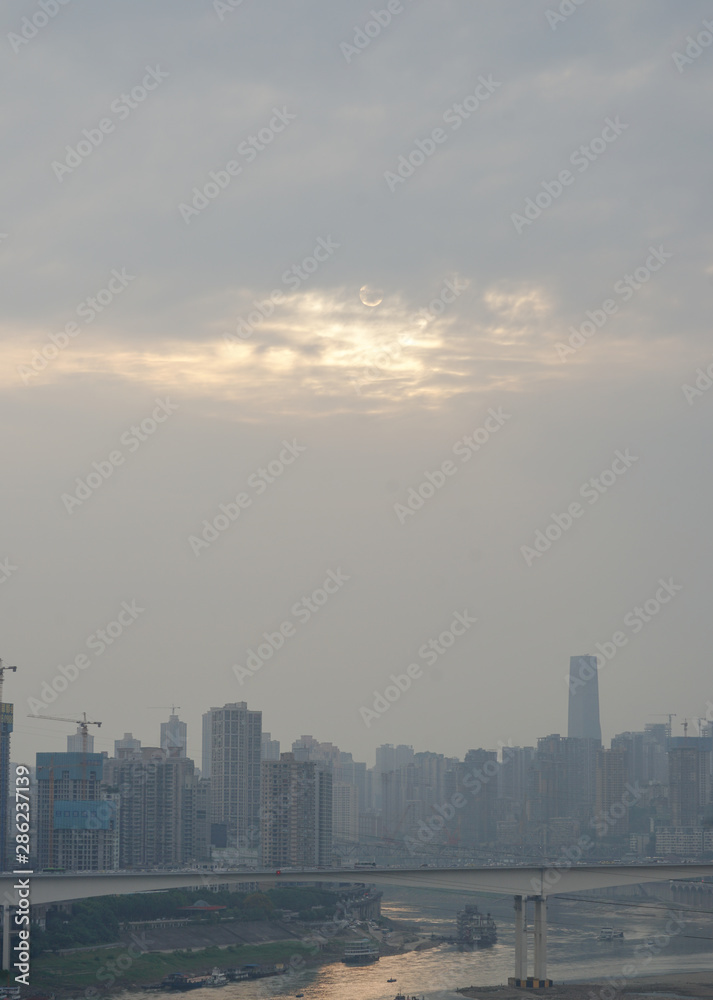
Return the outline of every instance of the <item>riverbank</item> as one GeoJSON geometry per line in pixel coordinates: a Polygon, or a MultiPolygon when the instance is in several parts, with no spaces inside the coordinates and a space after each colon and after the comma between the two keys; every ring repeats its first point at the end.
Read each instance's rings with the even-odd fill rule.
{"type": "Polygon", "coordinates": [[[51,991],[64,1000],[80,996],[89,1000],[157,983],[174,971],[197,975],[210,971],[215,965],[221,968],[236,967],[251,963],[269,965],[282,963],[294,970],[336,960],[341,951],[338,941],[331,942],[316,954],[313,947],[301,941],[285,941],[258,945],[211,947],[202,949],[165,952],[141,952],[120,947],[91,949],[62,955],[45,954],[31,962],[31,984],[34,991],[51,991]]]}
{"type": "MultiPolygon", "coordinates": [[[[34,991],[52,991],[62,1000],[78,997],[90,1000],[158,983],[170,973],[204,974],[216,966],[223,969],[251,964],[268,965],[285,965],[287,970],[280,978],[302,970],[341,961],[346,942],[355,940],[353,934],[337,936],[322,942],[319,949],[308,940],[315,931],[314,927],[293,925],[300,935],[291,939],[264,943],[236,944],[177,950],[158,949],[142,951],[136,946],[104,946],[59,954],[44,954],[31,962],[31,982],[34,991]]],[[[382,940],[379,945],[383,955],[419,950],[434,946],[428,939],[417,938],[408,931],[390,931],[388,943],[382,940]]]]}
{"type": "Polygon", "coordinates": [[[531,991],[502,986],[464,988],[456,992],[472,1000],[521,1000],[528,996],[546,997],[550,1000],[609,1000],[643,998],[690,998],[694,1000],[713,998],[713,972],[660,975],[630,979],[625,985],[615,988],[604,979],[599,982],[556,984],[550,989],[531,991]]]}

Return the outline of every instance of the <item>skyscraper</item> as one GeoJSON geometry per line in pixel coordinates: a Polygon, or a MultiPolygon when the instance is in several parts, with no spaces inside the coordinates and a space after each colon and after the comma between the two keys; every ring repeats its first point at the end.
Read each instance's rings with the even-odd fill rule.
{"type": "Polygon", "coordinates": [[[105,761],[103,780],[109,791],[119,795],[119,862],[121,867],[177,866],[188,862],[196,856],[195,840],[197,780],[192,760],[163,748],[143,747],[130,754],[105,761]]]}
{"type": "Polygon", "coordinates": [[[204,777],[206,759],[209,763],[209,772],[211,780],[211,824],[224,827],[228,847],[251,846],[256,843],[259,829],[261,741],[262,729],[262,712],[248,710],[246,702],[225,704],[222,708],[212,708],[204,716],[204,777]]]}
{"type": "Polygon", "coordinates": [[[125,733],[123,739],[114,741],[114,758],[121,759],[130,756],[135,752],[141,750],[141,741],[132,737],[132,733],[125,733]]]}
{"type": "Polygon", "coordinates": [[[589,654],[570,657],[568,726],[568,736],[581,739],[592,739],[601,743],[601,731],[599,709],[597,657],[589,654]]]}
{"type": "Polygon", "coordinates": [[[79,753],[86,752],[91,754],[94,753],[94,736],[91,734],[83,734],[81,727],[78,726],[75,734],[67,735],[67,753],[79,753]]]}
{"type": "Polygon", "coordinates": [[[170,756],[184,758],[187,756],[187,724],[179,720],[177,715],[171,714],[168,722],[161,723],[160,730],[160,744],[161,748],[167,751],[170,756]]]}
{"type": "Polygon", "coordinates": [[[628,757],[626,749],[602,749],[597,751],[596,774],[596,816],[593,824],[597,837],[620,836],[629,833],[629,810],[626,804],[626,788],[628,757]]]}
{"type": "Polygon", "coordinates": [[[671,738],[669,745],[669,795],[671,822],[672,827],[689,827],[701,825],[704,811],[711,801],[711,778],[710,773],[711,751],[711,740],[705,737],[671,738]]]}
{"type": "Polygon", "coordinates": [[[9,870],[13,867],[8,856],[9,816],[8,807],[10,800],[10,738],[13,728],[13,704],[0,701],[0,869],[9,870]]]}
{"type": "Polygon", "coordinates": [[[38,753],[36,758],[38,795],[37,818],[37,855],[40,868],[66,868],[70,870],[110,870],[118,867],[118,849],[117,796],[102,791],[103,769],[107,754],[69,753],[38,753]]]}
{"type": "Polygon", "coordinates": [[[280,756],[280,741],[271,739],[271,733],[267,732],[262,732],[261,756],[262,760],[279,760],[280,756]]]}
{"type": "Polygon", "coordinates": [[[269,867],[291,866],[306,867],[331,865],[332,846],[332,774],[322,762],[308,760],[300,761],[291,753],[283,753],[278,761],[268,760],[262,762],[261,821],[261,845],[262,863],[269,867]]]}

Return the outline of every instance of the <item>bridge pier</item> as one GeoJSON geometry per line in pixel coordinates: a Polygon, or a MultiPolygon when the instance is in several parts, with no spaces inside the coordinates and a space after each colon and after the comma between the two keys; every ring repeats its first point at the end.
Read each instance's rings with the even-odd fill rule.
{"type": "Polygon", "coordinates": [[[546,981],[547,975],[547,905],[545,896],[534,896],[535,905],[534,926],[534,979],[542,982],[546,981]]]}
{"type": "Polygon", "coordinates": [[[527,950],[526,911],[526,902],[521,894],[514,897],[515,913],[515,978],[523,982],[527,977],[527,950]]]}
{"type": "Polygon", "coordinates": [[[515,917],[515,976],[508,981],[509,985],[523,988],[536,989],[546,988],[552,985],[552,981],[547,978],[547,914],[546,897],[542,895],[530,896],[514,895],[515,917]],[[534,901],[534,976],[528,977],[527,904],[529,900],[534,901]]]}

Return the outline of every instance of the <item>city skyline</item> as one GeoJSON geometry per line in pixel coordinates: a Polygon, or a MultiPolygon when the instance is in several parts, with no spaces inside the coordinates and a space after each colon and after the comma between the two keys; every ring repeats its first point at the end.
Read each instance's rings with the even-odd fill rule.
{"type": "MultiPolygon", "coordinates": [[[[124,731],[121,737],[104,731],[104,726],[89,733],[87,739],[87,752],[115,754],[118,747],[139,744],[144,748],[162,748],[176,755],[176,748],[172,742],[162,747],[161,738],[167,727],[180,725],[181,740],[187,736],[188,743],[185,755],[195,762],[204,776],[212,777],[211,768],[202,764],[208,746],[206,720],[212,711],[221,711],[234,703],[226,703],[218,709],[212,708],[201,714],[202,723],[197,734],[178,714],[171,714],[167,720],[156,719],[153,736],[143,740],[133,729],[124,731]]],[[[390,747],[395,752],[400,747],[409,748],[415,752],[437,752],[448,758],[460,759],[478,743],[480,749],[495,750],[499,757],[504,749],[514,746],[524,748],[535,746],[538,740],[548,735],[572,737],[566,724],[547,733],[536,730],[533,740],[521,739],[517,743],[512,735],[507,740],[499,739],[493,746],[472,739],[460,754],[415,743],[374,742],[365,760],[368,767],[379,766],[379,753],[390,747]]],[[[704,728],[713,722],[713,702],[708,701],[701,709],[705,714],[683,718],[677,723],[673,722],[676,713],[657,713],[637,727],[632,725],[597,741],[603,746],[615,743],[618,738],[631,732],[642,733],[647,729],[665,724],[659,720],[667,718],[666,728],[672,738],[693,740],[701,736],[704,728]]],[[[286,747],[301,746],[303,740],[315,740],[314,734],[299,733],[295,729],[290,737],[280,739],[275,733],[262,728],[262,759],[275,759],[276,746],[284,753],[286,747]]],[[[79,752],[81,748],[81,736],[79,729],[74,733],[62,733],[59,729],[55,745],[49,752],[79,752]]],[[[581,671],[581,660],[593,658],[579,655],[571,658],[568,679],[571,683],[573,671],[581,671]]],[[[334,739],[328,740],[329,733],[318,730],[317,743],[344,747],[334,739]]],[[[247,707],[247,711],[264,717],[264,709],[247,707]]],[[[32,760],[22,762],[13,749],[11,756],[13,762],[32,763],[32,760]]],[[[186,743],[180,742],[181,751],[186,748],[186,743]]],[[[7,701],[8,708],[13,708],[12,703],[7,701]]]]}

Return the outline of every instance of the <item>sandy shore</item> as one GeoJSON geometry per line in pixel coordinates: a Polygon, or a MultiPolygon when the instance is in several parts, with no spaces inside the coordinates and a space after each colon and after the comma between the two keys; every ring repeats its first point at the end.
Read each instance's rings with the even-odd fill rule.
{"type": "Polygon", "coordinates": [[[547,990],[528,990],[511,988],[507,986],[474,987],[458,990],[463,996],[479,1000],[519,1000],[529,996],[549,997],[553,1000],[614,1000],[618,998],[671,998],[705,998],[713,1000],[713,972],[661,975],[631,979],[626,984],[616,988],[604,981],[583,984],[558,984],[547,990]]]}

